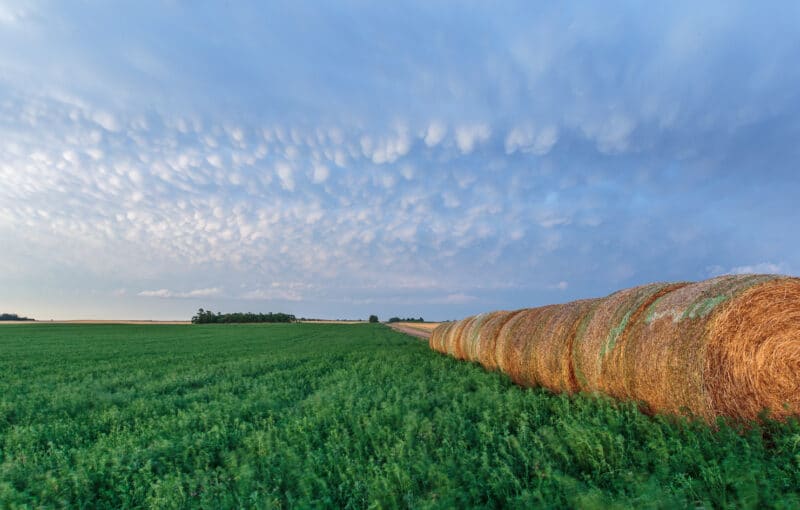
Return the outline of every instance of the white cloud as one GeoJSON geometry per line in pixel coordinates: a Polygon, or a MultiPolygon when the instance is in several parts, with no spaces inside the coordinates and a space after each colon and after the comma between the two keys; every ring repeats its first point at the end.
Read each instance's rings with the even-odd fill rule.
{"type": "Polygon", "coordinates": [[[710,276],[717,276],[727,274],[739,275],[744,274],[788,274],[789,272],[785,263],[762,262],[757,264],[737,266],[726,269],[721,266],[713,266],[708,269],[710,276]]]}
{"type": "Polygon", "coordinates": [[[303,295],[298,288],[304,285],[291,285],[285,286],[278,283],[273,283],[269,288],[259,288],[246,292],[239,296],[239,299],[264,301],[279,300],[298,302],[303,300],[303,295]]]}
{"type": "Polygon", "coordinates": [[[206,161],[213,166],[217,168],[222,168],[223,165],[221,157],[218,154],[214,153],[215,154],[211,154],[206,157],[206,161]]]}
{"type": "Polygon", "coordinates": [[[0,24],[10,25],[14,25],[26,17],[26,11],[22,8],[0,3],[0,24]]]}
{"type": "Polygon", "coordinates": [[[286,162],[278,162],[275,167],[275,170],[278,176],[281,183],[282,188],[288,191],[294,191],[295,187],[295,184],[292,166],[286,162]]]}
{"type": "Polygon", "coordinates": [[[477,300],[477,296],[470,295],[463,293],[454,293],[448,295],[443,298],[435,300],[433,301],[443,304],[465,304],[473,302],[477,300]]]}
{"type": "Polygon", "coordinates": [[[411,165],[407,164],[402,166],[400,170],[400,174],[402,175],[404,179],[409,180],[413,179],[414,178],[416,173],[415,168],[411,165]]]}
{"type": "Polygon", "coordinates": [[[175,292],[167,289],[149,290],[145,290],[138,293],[137,295],[143,297],[170,298],[190,298],[213,297],[220,296],[222,292],[220,288],[209,288],[197,289],[185,292],[175,292]]]}
{"type": "Polygon", "coordinates": [[[108,112],[104,111],[95,111],[91,117],[93,121],[107,131],[116,132],[120,130],[120,124],[117,119],[114,115],[108,112]]]}
{"type": "Polygon", "coordinates": [[[323,183],[329,178],[330,172],[329,168],[327,166],[320,164],[315,164],[314,166],[312,179],[315,184],[323,183]]]}
{"type": "Polygon", "coordinates": [[[544,155],[548,153],[558,140],[558,129],[554,126],[548,126],[538,130],[529,125],[514,127],[505,138],[505,150],[506,154],[512,154],[518,151],[525,153],[532,153],[538,155],[544,155]]]}
{"type": "Polygon", "coordinates": [[[374,138],[368,135],[363,135],[359,141],[362,155],[377,164],[393,163],[408,153],[411,147],[411,139],[406,128],[401,126],[396,129],[394,134],[384,137],[374,138]]]}
{"type": "Polygon", "coordinates": [[[98,161],[102,159],[105,153],[101,150],[96,148],[89,148],[85,150],[86,154],[90,156],[93,160],[98,161]]]}
{"type": "Polygon", "coordinates": [[[443,123],[436,121],[429,123],[424,136],[424,142],[429,147],[434,147],[440,143],[444,138],[447,132],[447,127],[443,123]]]}
{"type": "Polygon", "coordinates": [[[630,137],[636,127],[636,122],[631,116],[620,114],[614,114],[605,118],[584,122],[582,128],[586,136],[595,140],[598,150],[603,153],[610,154],[614,154],[624,152],[628,150],[630,142],[630,137]]]}
{"type": "Polygon", "coordinates": [[[469,154],[474,151],[475,146],[488,140],[491,134],[491,130],[487,124],[477,124],[463,125],[456,128],[455,133],[456,141],[457,145],[463,154],[469,154]]]}

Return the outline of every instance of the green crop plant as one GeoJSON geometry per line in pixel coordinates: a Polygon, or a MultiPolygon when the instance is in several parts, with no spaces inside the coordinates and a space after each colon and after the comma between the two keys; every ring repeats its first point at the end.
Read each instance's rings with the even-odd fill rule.
{"type": "Polygon", "coordinates": [[[379,325],[289,324],[164,326],[106,325],[12,325],[0,327],[0,508],[467,508],[744,507],[797,508],[800,504],[800,425],[795,421],[745,426],[720,423],[713,427],[686,419],[644,415],[635,404],[582,395],[570,397],[514,386],[506,376],[433,352],[425,343],[379,325]]]}

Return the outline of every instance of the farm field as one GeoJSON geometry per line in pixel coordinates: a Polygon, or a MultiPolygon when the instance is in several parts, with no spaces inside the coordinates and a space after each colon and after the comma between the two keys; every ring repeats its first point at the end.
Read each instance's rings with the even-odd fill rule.
{"type": "Polygon", "coordinates": [[[561,397],[540,389],[520,389],[504,375],[430,351],[426,343],[378,324],[159,325],[30,324],[0,327],[0,507],[154,508],[475,507],[756,507],[797,508],[800,504],[800,425],[769,423],[745,430],[720,423],[718,430],[685,419],[645,416],[634,405],[591,396],[561,397]]]}

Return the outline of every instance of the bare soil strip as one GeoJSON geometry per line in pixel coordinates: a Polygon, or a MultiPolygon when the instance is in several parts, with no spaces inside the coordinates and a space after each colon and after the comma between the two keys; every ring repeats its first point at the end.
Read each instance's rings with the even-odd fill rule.
{"type": "Polygon", "coordinates": [[[392,323],[387,325],[397,331],[426,340],[430,338],[432,332],[439,323],[401,323],[392,323]]]}

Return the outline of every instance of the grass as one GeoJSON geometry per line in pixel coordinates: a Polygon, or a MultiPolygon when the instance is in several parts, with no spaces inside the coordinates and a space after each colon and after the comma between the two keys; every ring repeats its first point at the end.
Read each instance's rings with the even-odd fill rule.
{"type": "Polygon", "coordinates": [[[759,426],[744,430],[722,424],[716,431],[696,422],[642,415],[635,406],[589,396],[567,397],[514,387],[505,376],[434,353],[422,342],[379,325],[335,325],[323,324],[170,326],[40,324],[0,327],[0,507],[113,508],[235,508],[560,507],[595,508],[756,507],[797,508],[800,504],[800,426],[797,422],[759,426]]]}

